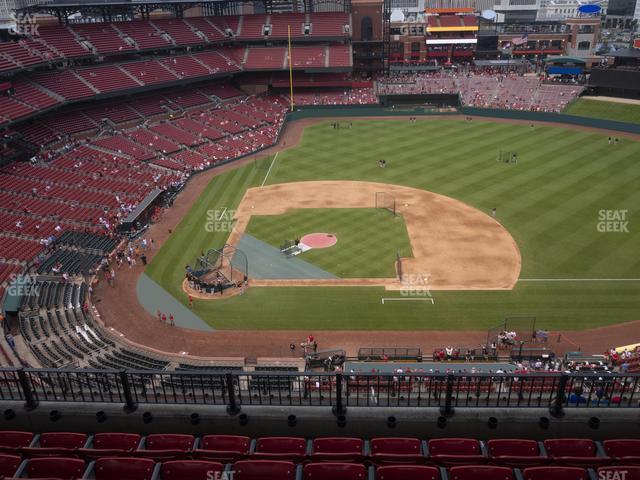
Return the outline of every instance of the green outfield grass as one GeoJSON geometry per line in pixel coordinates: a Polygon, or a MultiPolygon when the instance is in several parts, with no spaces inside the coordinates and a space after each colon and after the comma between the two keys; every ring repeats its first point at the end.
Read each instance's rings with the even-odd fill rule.
{"type": "Polygon", "coordinates": [[[413,257],[403,217],[399,215],[394,217],[388,210],[372,208],[368,209],[298,209],[279,215],[252,216],[246,232],[278,249],[285,239],[299,238],[308,233],[323,232],[334,234],[339,241],[332,247],[307,251],[300,258],[342,278],[392,278],[396,276],[395,263],[397,252],[402,257],[413,257]]]}
{"type": "Polygon", "coordinates": [[[599,118],[630,123],[640,123],[640,105],[620,103],[596,100],[585,98],[580,98],[569,104],[563,113],[573,115],[587,117],[599,118]]]}
{"type": "MultiPolygon", "coordinates": [[[[199,251],[225,243],[227,233],[206,231],[207,210],[236,207],[247,188],[261,185],[269,171],[265,184],[322,179],[361,180],[399,184],[437,192],[468,203],[485,212],[496,206],[499,219],[518,243],[522,256],[521,280],[513,291],[465,292],[433,292],[435,306],[424,302],[395,302],[382,305],[380,298],[398,295],[379,288],[328,287],[324,288],[250,288],[245,295],[217,302],[196,301],[195,312],[218,329],[399,329],[484,329],[513,314],[534,314],[541,328],[578,329],[640,319],[640,281],[618,282],[611,279],[640,279],[640,215],[637,210],[640,205],[640,143],[624,139],[617,145],[608,145],[607,136],[555,127],[438,119],[411,123],[399,120],[363,120],[353,122],[353,129],[331,130],[329,121],[306,129],[299,147],[279,154],[270,171],[256,163],[216,176],[146,270],[148,274],[182,302],[187,302],[181,288],[184,265],[193,262],[199,251]],[[602,211],[627,210],[628,233],[599,232],[602,211]],[[519,162],[515,165],[496,162],[499,149],[517,151],[519,162]],[[379,158],[387,158],[388,168],[380,169],[376,163],[379,158]],[[531,282],[526,279],[555,279],[560,281],[531,282]],[[595,279],[599,281],[567,281],[563,279],[595,279]]],[[[271,166],[272,157],[261,162],[271,166]]]]}

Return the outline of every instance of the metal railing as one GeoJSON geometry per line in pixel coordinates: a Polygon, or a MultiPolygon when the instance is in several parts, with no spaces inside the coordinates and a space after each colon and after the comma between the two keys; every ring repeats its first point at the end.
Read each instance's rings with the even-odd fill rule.
{"type": "Polygon", "coordinates": [[[244,406],[310,406],[329,407],[340,414],[350,407],[438,407],[445,414],[452,414],[456,408],[549,408],[553,414],[561,415],[565,408],[638,408],[640,404],[640,374],[588,373],[531,373],[527,374],[487,373],[348,373],[287,373],[254,372],[162,371],[30,369],[2,368],[0,372],[0,401],[24,401],[27,408],[36,408],[39,402],[91,402],[124,404],[126,409],[133,411],[141,404],[189,404],[226,406],[230,413],[236,413],[244,406]]]}

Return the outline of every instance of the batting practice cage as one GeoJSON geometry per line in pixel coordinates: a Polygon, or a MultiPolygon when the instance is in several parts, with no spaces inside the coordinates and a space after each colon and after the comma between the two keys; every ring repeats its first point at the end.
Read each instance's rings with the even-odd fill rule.
{"type": "Polygon", "coordinates": [[[387,192],[375,192],[375,209],[384,209],[389,210],[396,217],[396,201],[395,197],[391,194],[387,192]]]}
{"type": "Polygon", "coordinates": [[[232,245],[226,244],[220,249],[209,249],[204,256],[199,256],[196,263],[197,267],[198,276],[205,277],[210,276],[212,273],[221,275],[230,282],[240,282],[248,280],[248,258],[243,252],[232,245]]]}

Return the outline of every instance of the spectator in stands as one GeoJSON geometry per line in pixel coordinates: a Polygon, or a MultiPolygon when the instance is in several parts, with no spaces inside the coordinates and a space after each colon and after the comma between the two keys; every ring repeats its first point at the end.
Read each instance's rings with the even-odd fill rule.
{"type": "Polygon", "coordinates": [[[583,404],[587,403],[587,399],[583,396],[583,391],[582,387],[578,387],[580,386],[574,388],[572,393],[569,395],[568,402],[571,403],[579,404],[583,404]]]}
{"type": "Polygon", "coordinates": [[[448,345],[445,349],[445,352],[448,360],[450,360],[453,358],[453,354],[454,350],[453,347],[449,346],[448,345]]]}

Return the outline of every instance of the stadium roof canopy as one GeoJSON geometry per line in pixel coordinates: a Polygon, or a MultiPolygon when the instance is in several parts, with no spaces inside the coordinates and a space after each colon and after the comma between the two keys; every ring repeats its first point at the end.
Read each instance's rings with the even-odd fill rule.
{"type": "Polygon", "coordinates": [[[505,59],[503,60],[475,60],[474,63],[475,65],[480,67],[491,66],[520,66],[529,63],[524,59],[505,59]]]}
{"type": "MultiPolygon", "coordinates": [[[[87,13],[91,16],[102,16],[105,21],[109,21],[111,16],[136,13],[146,15],[150,12],[157,10],[173,11],[177,17],[181,17],[185,10],[200,6],[217,15],[222,14],[238,14],[237,7],[243,4],[254,3],[249,0],[86,0],[39,0],[35,3],[16,10],[21,13],[46,13],[56,16],[62,21],[78,11],[87,13]]],[[[332,0],[332,7],[329,11],[350,11],[351,0],[332,0]]],[[[283,3],[279,0],[254,0],[263,4],[267,13],[275,12],[275,7],[281,8],[283,3]]],[[[313,0],[302,0],[305,12],[310,12],[313,0]]],[[[294,2],[290,0],[292,11],[294,2]]]]}
{"type": "Polygon", "coordinates": [[[624,48],[626,49],[621,49],[614,51],[616,52],[608,53],[604,56],[616,57],[621,58],[633,58],[640,59],[640,50],[638,49],[624,48]]]}
{"type": "Polygon", "coordinates": [[[552,57],[548,57],[542,60],[546,63],[555,63],[559,64],[568,63],[585,65],[586,61],[583,58],[567,56],[554,56],[552,57]]]}

